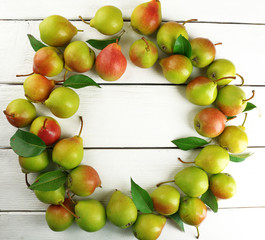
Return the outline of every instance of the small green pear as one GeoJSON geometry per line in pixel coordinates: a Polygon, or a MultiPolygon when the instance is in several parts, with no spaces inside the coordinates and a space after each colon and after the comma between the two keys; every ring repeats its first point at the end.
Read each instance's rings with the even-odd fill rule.
{"type": "Polygon", "coordinates": [[[209,183],[208,177],[205,171],[197,167],[193,166],[189,167],[187,167],[178,172],[175,176],[175,182],[178,187],[187,195],[191,197],[197,197],[201,195],[207,191],[209,185],[208,181],[209,183]]]}
{"type": "Polygon", "coordinates": [[[54,115],[60,118],[68,118],[74,115],[78,109],[79,107],[79,97],[77,93],[73,90],[69,88],[65,87],[58,87],[52,91],[49,97],[45,102],[45,104],[50,110],[54,115]]]}
{"type": "Polygon", "coordinates": [[[195,159],[195,163],[197,166],[202,168],[206,172],[211,174],[215,174],[219,173],[224,170],[230,161],[229,155],[227,151],[223,148],[217,145],[208,145],[201,150],[195,159]]]}
{"type": "Polygon", "coordinates": [[[104,226],[106,222],[106,215],[104,206],[98,201],[93,199],[89,199],[85,200],[82,200],[77,202],[75,206],[75,214],[80,218],[76,218],[76,222],[79,227],[85,231],[90,232],[94,232],[99,230],[104,227],[104,226]]]}
{"type": "Polygon", "coordinates": [[[134,203],[131,198],[127,196],[120,191],[116,190],[112,195],[107,205],[106,210],[107,218],[115,225],[119,227],[124,229],[129,227],[133,225],[137,218],[137,209],[134,203]]]}
{"type": "Polygon", "coordinates": [[[59,15],[51,15],[46,18],[40,23],[39,28],[41,40],[45,43],[51,46],[60,47],[64,46],[70,42],[71,40],[77,33],[78,32],[75,26],[74,26],[65,18],[59,15]]]}
{"type": "Polygon", "coordinates": [[[140,214],[137,219],[134,225],[133,226],[133,232],[136,238],[140,240],[154,240],[158,239],[166,223],[166,219],[164,216],[153,214],[149,213],[151,214],[140,214]]]}

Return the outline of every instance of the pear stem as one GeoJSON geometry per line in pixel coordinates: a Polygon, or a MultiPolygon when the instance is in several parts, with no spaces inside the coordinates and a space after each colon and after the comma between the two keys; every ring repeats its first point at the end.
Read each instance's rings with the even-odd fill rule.
{"type": "Polygon", "coordinates": [[[185,25],[186,23],[198,21],[198,19],[190,19],[186,21],[182,24],[185,25]]]}
{"type": "Polygon", "coordinates": [[[34,74],[34,72],[27,74],[21,74],[15,76],[17,77],[23,77],[30,76],[34,74]]]}
{"type": "Polygon", "coordinates": [[[81,217],[78,216],[69,209],[61,202],[59,204],[66,210],[76,218],[78,219],[81,217]]]}
{"type": "Polygon", "coordinates": [[[236,79],[236,77],[234,76],[226,76],[228,77],[223,77],[216,80],[213,82],[217,82],[224,79],[236,79]]]}
{"type": "Polygon", "coordinates": [[[143,36],[142,39],[146,44],[146,50],[149,51],[150,51],[150,47],[148,42],[147,39],[146,40],[143,36]]]}
{"type": "Polygon", "coordinates": [[[63,81],[67,80],[66,79],[66,75],[67,77],[68,70],[66,70],[64,74],[64,80],[63,81]]]}
{"type": "Polygon", "coordinates": [[[184,161],[180,158],[178,156],[178,160],[183,163],[185,164],[189,164],[196,163],[194,161],[188,162],[184,161]]]}
{"type": "Polygon", "coordinates": [[[242,82],[240,86],[243,86],[244,84],[244,80],[243,76],[237,73],[235,74],[240,77],[242,82]]]}
{"type": "Polygon", "coordinates": [[[75,194],[74,193],[71,197],[70,194],[70,192],[68,188],[67,193],[67,195],[68,197],[74,205],[75,205],[78,203],[71,198],[74,197],[75,194]]]}
{"type": "Polygon", "coordinates": [[[78,136],[79,138],[81,134],[83,129],[83,120],[82,116],[79,116],[81,123],[80,131],[79,132],[78,136]]]}
{"type": "Polygon", "coordinates": [[[222,42],[219,42],[214,44],[215,46],[220,45],[222,45],[222,42]]]}
{"type": "Polygon", "coordinates": [[[176,180],[171,180],[169,181],[161,182],[156,185],[158,187],[161,185],[168,183],[176,182],[174,181],[176,180]]]}
{"type": "Polygon", "coordinates": [[[200,235],[199,231],[199,227],[197,226],[195,226],[197,231],[197,235],[196,237],[198,240],[200,235]]]}
{"type": "Polygon", "coordinates": [[[246,101],[252,100],[250,99],[254,98],[255,94],[255,90],[252,90],[252,96],[251,97],[247,99],[246,99],[241,100],[245,102],[246,101]]]}
{"type": "Polygon", "coordinates": [[[90,23],[86,21],[80,16],[79,17],[82,21],[83,22],[89,25],[90,25],[90,23]]]}
{"type": "Polygon", "coordinates": [[[77,32],[84,32],[84,30],[77,29],[77,32]]]}
{"type": "Polygon", "coordinates": [[[246,121],[247,117],[247,113],[245,113],[244,121],[243,122],[241,126],[243,127],[246,121]]]}
{"type": "Polygon", "coordinates": [[[28,176],[27,178],[28,174],[29,173],[25,173],[25,181],[28,188],[30,187],[30,185],[28,181],[28,176]]]}

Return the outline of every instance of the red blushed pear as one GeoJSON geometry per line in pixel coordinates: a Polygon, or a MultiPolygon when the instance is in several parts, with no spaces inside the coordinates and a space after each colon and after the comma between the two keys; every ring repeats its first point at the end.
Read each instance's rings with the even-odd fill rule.
{"type": "Polygon", "coordinates": [[[161,5],[159,0],[151,0],[151,1],[138,5],[133,11],[131,17],[131,25],[134,31],[140,34],[145,35],[149,35],[153,33],[157,30],[160,25],[162,20],[161,11],[161,5]]]}
{"type": "Polygon", "coordinates": [[[46,116],[39,116],[41,117],[37,117],[32,123],[30,128],[30,132],[38,136],[44,141],[47,146],[50,145],[54,144],[60,137],[61,135],[61,129],[59,124],[54,118],[46,116]]]}
{"type": "Polygon", "coordinates": [[[114,81],[119,79],[124,73],[126,69],[127,65],[127,61],[125,57],[122,53],[121,51],[121,47],[120,47],[117,42],[115,43],[110,44],[101,51],[98,55],[95,62],[96,70],[98,74],[103,80],[110,81],[114,81]]]}
{"type": "Polygon", "coordinates": [[[194,119],[194,126],[197,132],[201,135],[206,137],[213,138],[219,136],[223,131],[225,127],[225,123],[227,122],[227,118],[226,117],[222,112],[215,108],[205,108],[197,113],[194,119]]]}

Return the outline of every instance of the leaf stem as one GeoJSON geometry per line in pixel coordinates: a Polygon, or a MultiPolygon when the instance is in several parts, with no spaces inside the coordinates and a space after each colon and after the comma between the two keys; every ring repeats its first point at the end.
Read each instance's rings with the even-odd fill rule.
{"type": "Polygon", "coordinates": [[[83,22],[89,25],[91,24],[86,21],[80,16],[79,17],[82,21],[83,22]]]}
{"type": "Polygon", "coordinates": [[[254,99],[255,94],[255,90],[252,90],[252,96],[251,97],[247,99],[243,99],[242,101],[248,101],[252,99],[253,97],[254,99]]]}
{"type": "Polygon", "coordinates": [[[78,219],[81,217],[78,216],[69,209],[61,202],[59,204],[66,210],[76,218],[78,219]]]}
{"type": "Polygon", "coordinates": [[[196,163],[194,161],[188,162],[184,161],[180,158],[178,156],[178,160],[183,163],[185,164],[189,164],[196,163]]]}
{"type": "Polygon", "coordinates": [[[34,72],[27,74],[21,74],[15,76],[17,77],[23,77],[30,76],[34,74],[34,72]]]}
{"type": "Polygon", "coordinates": [[[198,240],[200,235],[199,228],[198,226],[197,226],[195,226],[197,231],[197,235],[196,237],[198,240]]]}
{"type": "Polygon", "coordinates": [[[25,173],[25,181],[28,188],[30,187],[30,185],[28,181],[28,176],[27,178],[28,173],[25,173]]]}
{"type": "Polygon", "coordinates": [[[168,180],[170,181],[161,182],[156,185],[158,187],[161,185],[168,183],[175,182],[175,180],[168,180]]]}
{"type": "Polygon", "coordinates": [[[198,21],[198,19],[190,19],[186,21],[182,24],[185,25],[186,23],[198,21]]]}
{"type": "Polygon", "coordinates": [[[79,138],[81,134],[83,129],[83,120],[82,116],[79,116],[81,123],[80,131],[79,132],[78,136],[79,138]]]}
{"type": "Polygon", "coordinates": [[[240,77],[242,82],[241,83],[240,87],[241,86],[245,85],[244,84],[244,80],[243,76],[237,73],[235,74],[240,77]]]}

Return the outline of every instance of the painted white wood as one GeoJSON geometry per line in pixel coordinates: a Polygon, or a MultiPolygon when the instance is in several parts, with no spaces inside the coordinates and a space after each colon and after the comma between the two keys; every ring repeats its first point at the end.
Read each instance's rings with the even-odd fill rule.
{"type": "MultiPolygon", "coordinates": [[[[162,15],[164,20],[185,20],[194,18],[198,18],[201,21],[239,22],[264,23],[265,19],[263,12],[263,1],[261,0],[246,1],[234,0],[232,1],[226,0],[214,2],[208,0],[198,1],[186,1],[164,0],[160,0],[162,8],[162,15]]],[[[134,8],[141,3],[148,2],[148,0],[129,0],[125,1],[121,0],[115,0],[88,1],[76,0],[75,2],[58,0],[57,1],[47,0],[45,1],[41,0],[37,1],[29,0],[24,2],[13,0],[8,1],[0,0],[0,14],[1,19],[37,19],[46,17],[47,15],[56,14],[62,14],[71,19],[76,19],[80,15],[90,18],[94,17],[96,11],[101,7],[107,5],[113,5],[120,8],[125,19],[129,19],[134,8]]]]}
{"type": "MultiPolygon", "coordinates": [[[[193,104],[185,99],[185,86],[102,86],[102,88],[90,87],[80,89],[76,91],[80,97],[80,106],[78,111],[75,115],[68,119],[58,119],[62,129],[62,136],[71,136],[78,133],[80,126],[78,115],[82,115],[84,119],[84,127],[83,134],[85,147],[173,147],[172,140],[182,137],[195,136],[199,136],[193,127],[193,119],[197,112],[206,107],[201,107],[193,104]]],[[[264,146],[263,136],[265,135],[264,120],[265,107],[263,103],[265,99],[263,87],[243,87],[247,96],[251,96],[252,89],[256,89],[256,95],[252,102],[258,106],[261,112],[261,117],[259,117],[259,112],[256,108],[250,112],[245,126],[249,137],[249,146],[264,146]]],[[[23,87],[20,85],[0,85],[0,109],[4,110],[8,104],[14,99],[23,97],[23,87]]],[[[0,114],[0,119],[3,124],[0,125],[1,138],[0,139],[0,146],[9,146],[9,139],[17,129],[9,124],[5,118],[4,114],[0,114]]],[[[40,104],[36,104],[39,115],[48,115],[53,116],[47,108],[40,104]]],[[[239,125],[243,123],[244,114],[240,114],[238,118],[229,122],[229,124],[239,125]]]]}
{"type": "MultiPolygon", "coordinates": [[[[209,38],[213,43],[222,42],[223,45],[216,46],[217,53],[216,58],[225,58],[231,60],[235,65],[238,73],[244,76],[246,85],[264,85],[265,81],[260,70],[263,69],[263,57],[265,53],[261,45],[265,40],[265,35],[260,33],[265,31],[265,25],[253,25],[221,24],[190,23],[185,25],[190,35],[190,38],[201,37],[209,38]]],[[[2,58],[6,60],[1,62],[0,69],[0,83],[22,83],[25,78],[15,78],[16,74],[23,74],[32,72],[32,64],[34,53],[27,38],[27,34],[31,34],[40,40],[38,27],[40,21],[0,21],[0,32],[4,33],[0,40],[0,49],[2,58]]],[[[129,58],[129,50],[132,43],[143,36],[133,33],[129,23],[125,23],[124,28],[126,31],[120,42],[123,54],[126,56],[128,62],[126,71],[120,79],[110,84],[137,83],[146,83],[167,84],[171,83],[164,78],[161,67],[158,62],[152,67],[148,69],[142,69],[133,65],[129,58]]],[[[72,22],[78,28],[86,31],[83,33],[78,33],[72,41],[79,40],[85,41],[89,39],[104,39],[108,38],[101,34],[96,30],[79,21],[72,22]]],[[[107,83],[103,80],[96,74],[95,68],[84,74],[86,74],[99,83],[107,83]]],[[[190,78],[191,79],[199,75],[205,75],[205,70],[200,70],[194,67],[193,72],[190,78]]],[[[63,73],[53,79],[62,80],[63,74],[63,73]]],[[[167,56],[159,50],[160,58],[167,56]]],[[[233,82],[240,85],[241,81],[239,78],[233,82]]],[[[154,35],[150,39],[157,42],[154,35]]],[[[99,50],[94,50],[98,54],[99,50]]]]}

